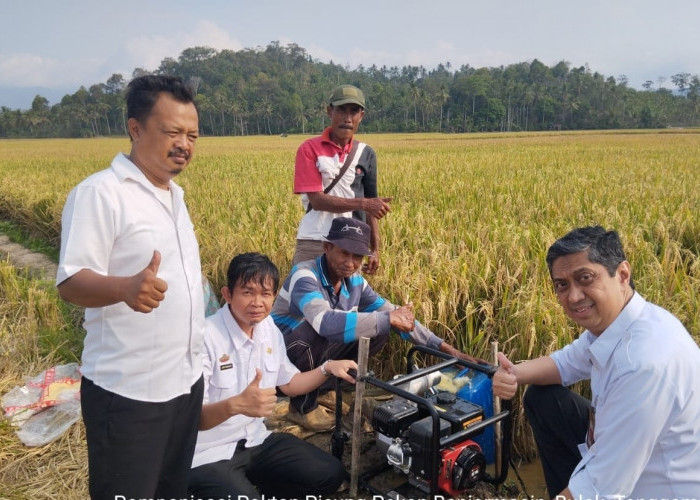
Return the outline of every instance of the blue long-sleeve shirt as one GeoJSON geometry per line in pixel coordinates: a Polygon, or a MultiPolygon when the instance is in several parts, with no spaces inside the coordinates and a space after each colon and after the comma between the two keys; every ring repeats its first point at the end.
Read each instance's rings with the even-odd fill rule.
{"type": "MultiPolygon", "coordinates": [[[[356,341],[363,337],[371,338],[382,335],[388,335],[391,330],[389,313],[398,307],[376,293],[360,274],[356,273],[342,281],[340,290],[337,295],[328,277],[325,255],[312,260],[300,263],[292,269],[290,275],[286,278],[273,306],[271,315],[278,328],[286,335],[298,329],[310,329],[334,343],[347,343],[356,341]]],[[[437,348],[444,341],[416,321],[413,332],[401,333],[402,337],[416,344],[437,348]]]]}

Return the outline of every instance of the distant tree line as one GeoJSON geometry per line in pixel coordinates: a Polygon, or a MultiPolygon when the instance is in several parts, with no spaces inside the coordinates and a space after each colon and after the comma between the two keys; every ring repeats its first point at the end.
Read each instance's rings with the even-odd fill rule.
{"type": "MultiPolygon", "coordinates": [[[[196,89],[202,135],[214,136],[299,133],[317,133],[328,123],[324,100],[336,84],[350,83],[362,88],[366,95],[368,107],[362,128],[366,132],[465,132],[687,127],[700,125],[700,80],[696,74],[680,73],[669,77],[676,90],[665,88],[665,78],[645,82],[643,91],[629,88],[626,77],[607,77],[584,66],[574,67],[563,60],[551,68],[537,60],[499,67],[477,68],[465,64],[456,70],[449,62],[429,71],[422,66],[386,67],[350,67],[316,61],[301,47],[295,44],[284,46],[272,41],[267,47],[234,51],[199,47],[187,48],[177,59],[165,58],[153,73],[178,75],[190,81],[196,89]]],[[[105,82],[82,88],[51,107],[46,98],[37,94],[30,109],[25,111],[0,107],[0,137],[91,137],[126,134],[126,111],[123,96],[128,81],[120,74],[114,74],[105,82]]],[[[137,67],[131,77],[150,72],[137,67]]]]}

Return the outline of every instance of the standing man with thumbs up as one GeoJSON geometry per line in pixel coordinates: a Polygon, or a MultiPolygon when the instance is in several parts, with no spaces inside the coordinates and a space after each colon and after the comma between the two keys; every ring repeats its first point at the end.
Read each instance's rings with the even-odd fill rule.
{"type": "Polygon", "coordinates": [[[135,498],[185,498],[201,409],[203,390],[201,353],[203,348],[204,310],[199,249],[181,189],[171,180],[189,165],[198,135],[198,116],[191,89],[178,77],[148,75],[131,80],[126,97],[131,154],[117,154],[109,168],[90,176],[70,192],[63,211],[60,259],[56,284],[61,298],[85,308],[85,336],[82,364],[81,402],[88,447],[90,496],[94,499],[135,498]]]}
{"type": "Polygon", "coordinates": [[[356,362],[349,360],[328,361],[320,367],[302,373],[288,359],[282,334],[269,315],[279,284],[279,273],[276,267],[266,256],[256,253],[244,253],[233,258],[227,271],[227,284],[221,291],[226,303],[220,310],[206,319],[204,370],[205,393],[200,427],[190,480],[190,496],[194,498],[262,498],[306,498],[310,495],[328,495],[336,492],[344,477],[342,465],[337,459],[313,445],[287,433],[270,433],[263,420],[272,414],[276,404],[276,387],[289,396],[296,396],[316,389],[333,374],[351,383],[356,382],[347,372],[357,368],[356,362]]]}

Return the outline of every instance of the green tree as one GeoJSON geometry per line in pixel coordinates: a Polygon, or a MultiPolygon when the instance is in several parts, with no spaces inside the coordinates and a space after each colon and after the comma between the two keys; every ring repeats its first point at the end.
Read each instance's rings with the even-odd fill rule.
{"type": "MultiPolygon", "coordinates": [[[[368,104],[363,126],[366,132],[419,131],[468,132],[494,130],[512,131],[531,130],[668,126],[700,126],[700,84],[698,76],[680,72],[669,77],[679,92],[664,88],[665,77],[647,81],[641,91],[629,88],[624,74],[617,78],[592,71],[587,65],[575,67],[565,60],[550,67],[536,59],[504,66],[475,68],[465,64],[455,71],[449,61],[429,71],[423,66],[392,66],[360,65],[356,68],[314,60],[300,45],[272,42],[266,47],[218,51],[209,47],[193,47],[183,50],[177,58],[165,57],[153,74],[176,74],[186,79],[194,89],[200,113],[201,132],[206,135],[296,133],[318,133],[328,123],[325,111],[327,94],[338,83],[352,83],[364,89],[368,104]]],[[[124,97],[127,80],[120,74],[113,74],[104,82],[83,86],[53,106],[40,99],[27,111],[0,109],[0,137],[83,137],[126,133],[126,112],[124,97]]],[[[144,68],[134,68],[130,78],[152,73],[144,68]]]]}

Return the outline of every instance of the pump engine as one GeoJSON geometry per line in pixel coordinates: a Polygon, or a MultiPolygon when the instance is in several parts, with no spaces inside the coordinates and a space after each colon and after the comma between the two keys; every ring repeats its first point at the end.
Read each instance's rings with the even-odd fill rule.
{"type": "MultiPolygon", "coordinates": [[[[433,419],[427,409],[416,403],[397,396],[375,408],[372,421],[378,448],[386,454],[388,462],[397,470],[408,475],[410,483],[426,492],[430,489],[431,475],[430,461],[437,453],[440,458],[438,488],[449,495],[456,496],[472,488],[485,477],[486,460],[480,446],[470,438],[433,449],[433,419]]],[[[435,409],[439,417],[438,432],[441,439],[457,434],[484,420],[484,412],[482,408],[451,393],[427,391],[426,402],[435,409]]],[[[472,434],[478,435],[481,431],[472,434]]]]}

